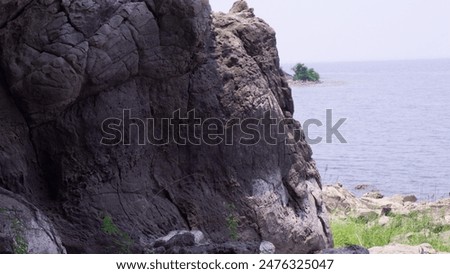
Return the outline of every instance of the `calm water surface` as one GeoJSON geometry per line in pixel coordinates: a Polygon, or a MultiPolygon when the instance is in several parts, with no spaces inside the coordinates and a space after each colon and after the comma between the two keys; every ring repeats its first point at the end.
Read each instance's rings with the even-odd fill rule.
{"type": "MultiPolygon", "coordinates": [[[[296,109],[295,118],[302,122],[312,118],[320,119],[325,125],[326,109],[332,109],[334,121],[347,118],[340,131],[347,140],[347,144],[341,144],[336,138],[332,144],[322,143],[313,146],[314,155],[325,183],[340,182],[351,189],[360,184],[370,185],[369,190],[376,189],[386,195],[401,194],[414,194],[421,199],[434,200],[449,196],[450,190],[450,60],[433,60],[431,61],[411,61],[317,64],[308,64],[321,74],[324,84],[310,87],[293,88],[293,95],[296,109]]],[[[309,137],[325,136],[325,127],[321,128],[310,126],[309,137]]]]}

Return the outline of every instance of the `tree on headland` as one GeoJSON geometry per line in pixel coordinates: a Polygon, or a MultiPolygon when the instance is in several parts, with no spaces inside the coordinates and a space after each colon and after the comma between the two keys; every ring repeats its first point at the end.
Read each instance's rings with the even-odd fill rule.
{"type": "Polygon", "coordinates": [[[318,82],[320,79],[320,75],[313,69],[308,67],[301,63],[300,63],[293,67],[294,74],[293,79],[296,81],[305,81],[318,82]]]}

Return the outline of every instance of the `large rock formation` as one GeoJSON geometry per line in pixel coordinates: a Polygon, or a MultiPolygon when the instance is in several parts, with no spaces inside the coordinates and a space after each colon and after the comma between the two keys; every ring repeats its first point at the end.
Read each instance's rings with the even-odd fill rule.
{"type": "MultiPolygon", "coordinates": [[[[157,145],[141,145],[140,119],[154,118],[157,126],[177,110],[184,114],[194,109],[197,118],[217,118],[225,123],[231,119],[262,118],[268,110],[277,121],[292,117],[294,109],[289,87],[280,68],[274,31],[243,4],[236,5],[230,13],[212,14],[207,0],[22,0],[0,2],[0,186],[26,198],[49,217],[58,231],[68,252],[139,252],[156,239],[173,230],[201,230],[212,243],[222,243],[234,238],[241,242],[269,241],[275,245],[277,252],[311,253],[331,246],[331,238],[325,209],[322,203],[320,177],[298,121],[288,120],[283,125],[273,144],[261,141],[252,145],[219,143],[215,145],[170,143],[157,145]],[[101,145],[106,135],[101,126],[107,118],[121,118],[121,138],[129,144],[101,145]],[[123,117],[124,109],[133,119],[123,117]]],[[[235,141],[248,136],[248,132],[236,130],[230,139],[235,141]]],[[[156,126],[154,132],[157,137],[163,130],[156,126]]],[[[279,128],[271,128],[269,133],[276,134],[279,128]]],[[[214,125],[218,131],[225,129],[220,125],[214,125]]]]}

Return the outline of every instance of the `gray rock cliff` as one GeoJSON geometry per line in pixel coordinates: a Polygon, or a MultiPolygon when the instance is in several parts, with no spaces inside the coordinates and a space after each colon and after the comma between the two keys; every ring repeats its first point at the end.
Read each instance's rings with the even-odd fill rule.
{"type": "MultiPolygon", "coordinates": [[[[194,110],[197,117],[204,119],[213,117],[225,122],[231,119],[262,118],[268,110],[276,121],[292,117],[294,110],[290,89],[280,67],[274,31],[242,1],[228,13],[212,13],[207,0],[24,0],[0,2],[0,186],[25,198],[49,218],[68,253],[142,252],[149,244],[173,230],[201,230],[211,243],[224,243],[233,239],[245,243],[267,241],[273,243],[279,253],[311,253],[331,246],[331,237],[325,208],[322,199],[320,176],[312,159],[312,152],[297,121],[290,120],[281,127],[285,131],[278,135],[275,143],[198,145],[173,142],[162,145],[138,145],[141,136],[137,130],[137,119],[123,119],[123,136],[131,145],[102,145],[101,141],[105,136],[102,125],[106,118],[123,118],[124,110],[129,110],[133,118],[169,118],[178,110],[184,113],[194,110]]],[[[231,138],[238,140],[248,135],[238,130],[231,138]]]]}

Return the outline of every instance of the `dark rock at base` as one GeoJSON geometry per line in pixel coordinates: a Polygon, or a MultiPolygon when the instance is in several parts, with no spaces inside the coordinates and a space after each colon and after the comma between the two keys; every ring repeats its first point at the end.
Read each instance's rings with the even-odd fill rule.
{"type": "MultiPolygon", "coordinates": [[[[201,231],[196,230],[194,231],[173,231],[161,238],[157,239],[145,253],[160,254],[258,254],[260,247],[259,243],[253,242],[247,243],[239,242],[212,243],[206,239],[201,231]]],[[[268,242],[262,242],[266,244],[272,244],[268,242]]]]}
{"type": "Polygon", "coordinates": [[[205,253],[224,254],[258,254],[259,252],[259,243],[235,243],[232,242],[228,243],[211,246],[211,249],[207,248],[205,251],[211,250],[213,252],[207,252],[205,253]]]}
{"type": "Polygon", "coordinates": [[[352,245],[353,246],[349,246],[342,248],[330,249],[326,249],[321,251],[320,254],[369,254],[369,250],[365,248],[360,246],[352,245]]]}
{"type": "Polygon", "coordinates": [[[150,253],[159,254],[259,254],[259,243],[248,243],[230,242],[220,244],[211,244],[199,246],[195,246],[189,247],[187,246],[183,247],[177,246],[166,249],[164,251],[160,248],[151,251],[150,253]]]}
{"type": "Polygon", "coordinates": [[[12,237],[7,235],[4,235],[0,234],[0,254],[14,254],[14,241],[12,237]]]}

